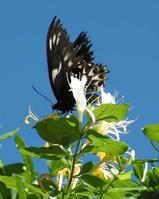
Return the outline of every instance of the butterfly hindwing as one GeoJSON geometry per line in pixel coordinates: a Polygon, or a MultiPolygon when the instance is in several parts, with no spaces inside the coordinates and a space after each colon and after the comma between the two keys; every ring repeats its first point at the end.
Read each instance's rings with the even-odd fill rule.
{"type": "Polygon", "coordinates": [[[81,59],[88,63],[91,63],[92,62],[94,58],[93,54],[93,50],[92,52],[91,49],[92,45],[88,37],[86,32],[81,32],[77,38],[73,43],[74,47],[76,51],[76,55],[77,57],[80,56],[83,58],[81,59]]]}

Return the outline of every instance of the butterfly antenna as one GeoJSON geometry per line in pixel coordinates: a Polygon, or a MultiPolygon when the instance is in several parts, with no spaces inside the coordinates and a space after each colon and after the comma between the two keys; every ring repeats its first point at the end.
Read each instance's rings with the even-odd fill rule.
{"type": "Polygon", "coordinates": [[[44,95],[37,90],[34,86],[32,86],[33,90],[39,95],[45,99],[53,105],[52,101],[44,95]]]}

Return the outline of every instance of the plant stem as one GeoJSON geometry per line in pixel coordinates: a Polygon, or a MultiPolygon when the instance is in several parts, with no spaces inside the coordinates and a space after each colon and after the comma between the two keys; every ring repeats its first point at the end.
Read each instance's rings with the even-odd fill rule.
{"type": "Polygon", "coordinates": [[[125,164],[124,166],[120,168],[119,172],[114,178],[107,186],[99,198],[100,199],[102,199],[105,192],[106,193],[107,192],[109,188],[118,178],[118,175],[122,174],[121,173],[125,168],[125,164]]]}
{"type": "Polygon", "coordinates": [[[105,190],[101,195],[99,198],[99,199],[103,199],[102,198],[105,192],[107,192],[109,188],[114,182],[115,180],[116,182],[117,177],[118,176],[114,177],[114,178],[108,185],[105,190]]]}
{"type": "Polygon", "coordinates": [[[80,145],[81,139],[82,135],[81,137],[82,133],[81,135],[82,127],[83,113],[83,112],[78,110],[77,115],[78,113],[79,128],[79,132],[78,139],[75,151],[73,158],[72,166],[71,171],[70,178],[68,182],[67,190],[66,191],[66,195],[70,194],[69,193],[70,187],[72,182],[74,170],[75,165],[77,156],[78,156],[77,153],[78,155],[78,150],[80,145]]]}
{"type": "Polygon", "coordinates": [[[67,188],[66,194],[68,195],[70,188],[71,183],[73,178],[74,169],[76,161],[76,159],[79,147],[80,145],[81,137],[79,134],[79,136],[76,148],[74,155],[73,160],[71,171],[70,177],[67,188]]]}

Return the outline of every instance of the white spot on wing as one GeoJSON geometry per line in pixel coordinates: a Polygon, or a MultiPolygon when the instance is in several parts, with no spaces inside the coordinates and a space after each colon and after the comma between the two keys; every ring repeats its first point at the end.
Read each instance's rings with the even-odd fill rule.
{"type": "Polygon", "coordinates": [[[92,80],[99,80],[100,78],[99,79],[99,74],[95,75],[93,78],[92,76],[92,80]]]}
{"type": "Polygon", "coordinates": [[[70,60],[68,63],[68,67],[71,67],[73,64],[74,63],[70,60]]]}
{"type": "Polygon", "coordinates": [[[64,58],[64,61],[68,60],[71,54],[68,52],[67,52],[64,58]]]}
{"type": "Polygon", "coordinates": [[[93,69],[91,69],[88,74],[88,76],[94,76],[93,69]]]}
{"type": "Polygon", "coordinates": [[[50,39],[49,42],[49,47],[51,51],[52,49],[52,39],[50,39]]]}
{"type": "Polygon", "coordinates": [[[53,44],[54,44],[56,39],[56,35],[54,33],[53,38],[53,44]]]}
{"type": "Polygon", "coordinates": [[[62,65],[62,63],[60,61],[59,65],[59,69],[58,69],[60,72],[62,65]]]}
{"type": "Polygon", "coordinates": [[[56,77],[60,71],[61,70],[55,69],[53,70],[52,71],[52,78],[54,84],[54,82],[56,77]]]}
{"type": "Polygon", "coordinates": [[[57,37],[56,45],[58,45],[59,41],[59,37],[57,37]]]}
{"type": "Polygon", "coordinates": [[[82,72],[84,73],[82,74],[86,74],[86,69],[84,67],[82,72]]]}
{"type": "Polygon", "coordinates": [[[59,37],[62,35],[60,31],[58,34],[58,38],[59,37]]]}

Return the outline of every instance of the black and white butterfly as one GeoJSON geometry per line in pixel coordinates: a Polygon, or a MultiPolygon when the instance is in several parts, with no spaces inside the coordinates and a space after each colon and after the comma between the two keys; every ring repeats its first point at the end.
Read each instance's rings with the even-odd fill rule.
{"type": "Polygon", "coordinates": [[[50,83],[54,94],[57,100],[56,104],[52,106],[53,109],[59,111],[63,114],[73,110],[75,104],[75,100],[69,86],[68,81],[71,75],[81,78],[83,74],[87,77],[87,81],[86,85],[88,86],[87,90],[88,92],[87,96],[95,95],[95,92],[99,90],[101,85],[104,85],[104,82],[107,78],[108,69],[100,64],[94,64],[93,62],[94,58],[93,51],[90,50],[92,45],[89,40],[86,32],[81,32],[74,42],[69,41],[69,36],[66,30],[62,25],[60,21],[57,17],[54,17],[50,25],[47,36],[47,57],[49,77],[50,83]]]}

